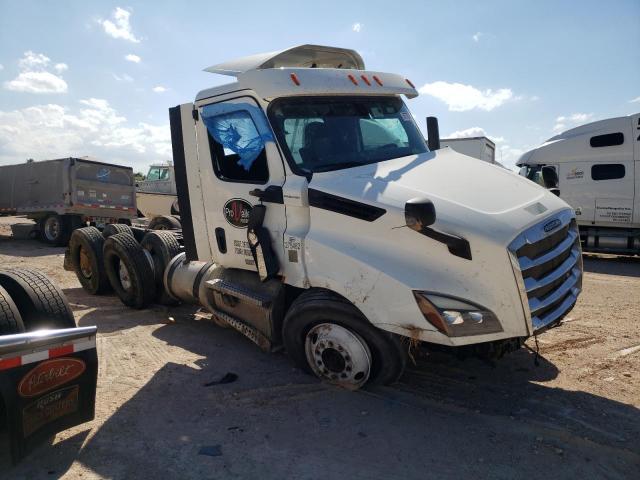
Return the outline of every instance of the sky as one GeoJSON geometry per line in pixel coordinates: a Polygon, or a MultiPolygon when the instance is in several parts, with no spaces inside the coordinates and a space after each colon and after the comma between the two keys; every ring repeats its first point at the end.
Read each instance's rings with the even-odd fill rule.
{"type": "Polygon", "coordinates": [[[590,121],[640,112],[640,1],[471,1],[439,2],[406,0],[399,2],[368,0],[308,2],[302,1],[132,1],[116,2],[0,0],[0,165],[52,158],[89,155],[104,161],[134,166],[135,171],[146,171],[149,164],[171,160],[168,108],[193,100],[199,90],[228,82],[229,78],[201,71],[208,66],[247,55],[308,43],[354,48],[363,56],[368,69],[399,73],[412,80],[421,96],[406,102],[425,133],[425,116],[438,116],[442,138],[486,135],[497,143],[496,159],[511,168],[519,155],[559,132],[590,121]]]}

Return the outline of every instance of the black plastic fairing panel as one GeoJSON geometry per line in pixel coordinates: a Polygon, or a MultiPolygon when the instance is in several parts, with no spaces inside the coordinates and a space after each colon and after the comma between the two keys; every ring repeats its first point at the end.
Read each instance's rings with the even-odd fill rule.
{"type": "Polygon", "coordinates": [[[310,188],[308,190],[309,205],[313,207],[319,208],[371,222],[376,220],[386,213],[386,210],[372,205],[351,200],[346,198],[334,195],[321,191],[310,188]]]}
{"type": "Polygon", "coordinates": [[[180,105],[169,109],[170,125],[176,186],[184,244],[187,261],[193,261],[198,259],[191,209],[186,168],[186,161],[184,151],[184,144],[182,132],[182,123],[180,105]]]}

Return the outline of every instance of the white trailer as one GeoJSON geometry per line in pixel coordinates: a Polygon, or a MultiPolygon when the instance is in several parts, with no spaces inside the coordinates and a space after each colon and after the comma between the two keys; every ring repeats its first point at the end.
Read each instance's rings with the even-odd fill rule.
{"type": "Polygon", "coordinates": [[[584,251],[625,254],[640,254],[640,113],[633,115],[602,120],[577,127],[550,138],[542,145],[523,154],[516,164],[521,167],[520,174],[541,185],[551,189],[570,205],[575,211],[584,251]]]}
{"type": "MultiPolygon", "coordinates": [[[[574,212],[559,197],[513,173],[447,149],[430,151],[401,96],[411,99],[419,94],[411,82],[400,75],[366,70],[361,55],[350,49],[305,45],[278,52],[257,55],[210,67],[207,71],[236,77],[232,83],[201,91],[194,101],[170,109],[173,156],[182,223],[180,239],[170,232],[143,233],[141,245],[124,232],[103,240],[97,231],[78,230],[71,239],[70,261],[84,285],[97,292],[105,277],[125,304],[140,308],[154,301],[183,301],[206,307],[219,324],[235,328],[265,350],[284,348],[299,366],[325,380],[357,389],[368,383],[391,383],[401,375],[410,349],[421,343],[471,348],[498,356],[521,346],[524,339],[558,324],[574,305],[581,290],[582,264],[574,212]],[[84,254],[97,267],[81,269],[84,254]]],[[[438,144],[434,128],[430,128],[429,143],[438,144]]]]}
{"type": "Polygon", "coordinates": [[[442,147],[449,147],[457,152],[492,164],[496,164],[495,155],[495,143],[486,137],[482,136],[480,137],[452,138],[448,139],[441,139],[440,142],[442,147]]]}

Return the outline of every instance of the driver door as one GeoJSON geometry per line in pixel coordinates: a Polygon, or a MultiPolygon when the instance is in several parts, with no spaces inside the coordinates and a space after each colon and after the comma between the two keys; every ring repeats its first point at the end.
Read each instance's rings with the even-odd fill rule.
{"type": "MultiPolygon", "coordinates": [[[[270,128],[263,111],[253,97],[243,96],[216,102],[196,105],[198,112],[196,126],[202,193],[205,209],[208,236],[214,261],[224,267],[256,270],[255,264],[247,239],[247,231],[249,216],[253,207],[262,202],[249,192],[256,190],[265,190],[272,185],[276,190],[281,189],[285,179],[284,167],[270,128]]],[[[267,229],[280,266],[282,262],[283,234],[286,228],[285,208],[282,203],[265,202],[266,210],[263,226],[267,229]]]]}

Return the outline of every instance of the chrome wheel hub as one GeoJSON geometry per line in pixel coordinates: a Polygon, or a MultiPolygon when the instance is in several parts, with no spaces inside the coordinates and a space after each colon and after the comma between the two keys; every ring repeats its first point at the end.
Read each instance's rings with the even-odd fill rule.
{"type": "Polygon", "coordinates": [[[120,260],[119,267],[119,278],[122,286],[126,291],[130,290],[132,285],[130,275],[128,270],[124,263],[120,260]]]}
{"type": "Polygon", "coordinates": [[[366,343],[359,335],[340,325],[329,323],[325,323],[314,326],[308,333],[305,340],[305,352],[308,363],[317,376],[332,383],[338,384],[352,388],[358,388],[364,385],[369,378],[371,370],[371,353],[366,343]]]}
{"type": "Polygon", "coordinates": [[[58,218],[54,217],[49,217],[45,222],[44,228],[44,232],[47,239],[51,241],[55,240],[58,236],[60,231],[60,223],[58,218]]]}

